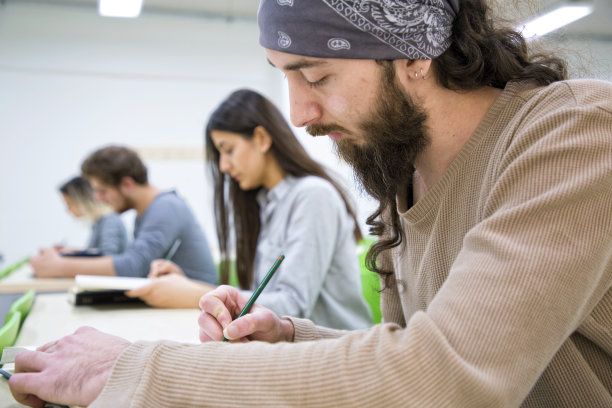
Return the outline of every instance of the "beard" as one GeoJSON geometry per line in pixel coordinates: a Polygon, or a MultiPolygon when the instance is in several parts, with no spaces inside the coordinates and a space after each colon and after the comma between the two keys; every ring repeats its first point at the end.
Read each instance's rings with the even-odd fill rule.
{"type": "MultiPolygon", "coordinates": [[[[350,140],[339,140],[336,145],[336,151],[340,158],[352,166],[355,177],[365,191],[383,204],[392,202],[395,198],[399,187],[411,182],[414,171],[414,162],[416,157],[429,143],[425,123],[427,116],[424,110],[415,104],[409,96],[405,94],[395,78],[395,71],[393,65],[384,65],[381,74],[378,101],[372,114],[357,126],[364,134],[364,143],[358,144],[350,140]]],[[[305,129],[312,135],[319,135],[346,130],[336,125],[311,125],[305,129]]]]}
{"type": "Polygon", "coordinates": [[[112,209],[118,214],[122,214],[128,210],[136,208],[134,200],[133,200],[126,196],[122,194],[121,193],[121,198],[120,202],[115,205],[117,206],[112,209]]]}

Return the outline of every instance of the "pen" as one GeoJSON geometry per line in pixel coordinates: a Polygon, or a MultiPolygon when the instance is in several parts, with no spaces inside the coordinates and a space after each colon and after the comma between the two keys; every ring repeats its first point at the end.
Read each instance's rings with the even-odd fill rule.
{"type": "MultiPolygon", "coordinates": [[[[61,405],[50,403],[46,402],[48,403],[45,403],[44,408],[69,408],[69,407],[65,405],[61,405]]],[[[6,371],[2,369],[0,369],[0,374],[8,380],[10,379],[12,375],[6,371]]]]}
{"type": "Polygon", "coordinates": [[[173,256],[174,256],[180,245],[182,241],[180,240],[182,239],[177,238],[174,242],[169,250],[166,255],[164,259],[167,260],[171,260],[173,256]]]}
{"type": "MultiPolygon", "coordinates": [[[[285,257],[284,255],[280,255],[270,269],[262,281],[258,286],[236,319],[241,317],[248,313],[255,302],[267,284],[274,274],[285,257]]],[[[228,340],[224,335],[222,341],[226,342],[230,340],[228,340]]]]}

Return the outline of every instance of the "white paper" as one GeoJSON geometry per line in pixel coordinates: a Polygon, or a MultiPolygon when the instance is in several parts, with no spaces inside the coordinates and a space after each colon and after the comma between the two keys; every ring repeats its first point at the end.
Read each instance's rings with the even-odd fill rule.
{"type": "Polygon", "coordinates": [[[149,283],[151,279],[145,278],[109,276],[80,275],[75,275],[75,285],[78,290],[129,290],[141,287],[149,283]]]}

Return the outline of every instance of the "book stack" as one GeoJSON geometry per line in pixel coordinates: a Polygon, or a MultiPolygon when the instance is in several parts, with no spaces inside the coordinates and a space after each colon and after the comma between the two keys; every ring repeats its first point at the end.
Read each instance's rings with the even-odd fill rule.
{"type": "Polygon", "coordinates": [[[144,303],[140,298],[132,298],[125,295],[125,291],[138,288],[147,284],[151,281],[147,278],[122,277],[110,276],[76,275],[75,280],[75,285],[69,290],[69,301],[76,306],[83,306],[109,304],[132,303],[144,303]]]}

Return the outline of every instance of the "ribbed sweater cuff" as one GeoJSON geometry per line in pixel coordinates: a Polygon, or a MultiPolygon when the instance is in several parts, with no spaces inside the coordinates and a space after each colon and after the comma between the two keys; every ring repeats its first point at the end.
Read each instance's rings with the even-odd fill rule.
{"type": "Polygon", "coordinates": [[[294,329],[294,342],[299,342],[306,341],[315,340],[319,338],[317,328],[312,321],[307,319],[303,319],[286,316],[283,317],[289,320],[293,323],[294,329]]]}
{"type": "Polygon", "coordinates": [[[310,320],[284,316],[284,317],[292,322],[294,326],[294,342],[299,342],[316,340],[328,338],[337,338],[347,333],[347,331],[327,328],[321,326],[317,326],[310,320]]]}
{"type": "Polygon", "coordinates": [[[156,347],[156,343],[140,341],[134,343],[125,349],[118,357],[112,369],[111,375],[101,393],[88,408],[126,407],[131,406],[132,399],[141,380],[134,381],[133,378],[140,378],[146,365],[148,358],[156,347]]]}

